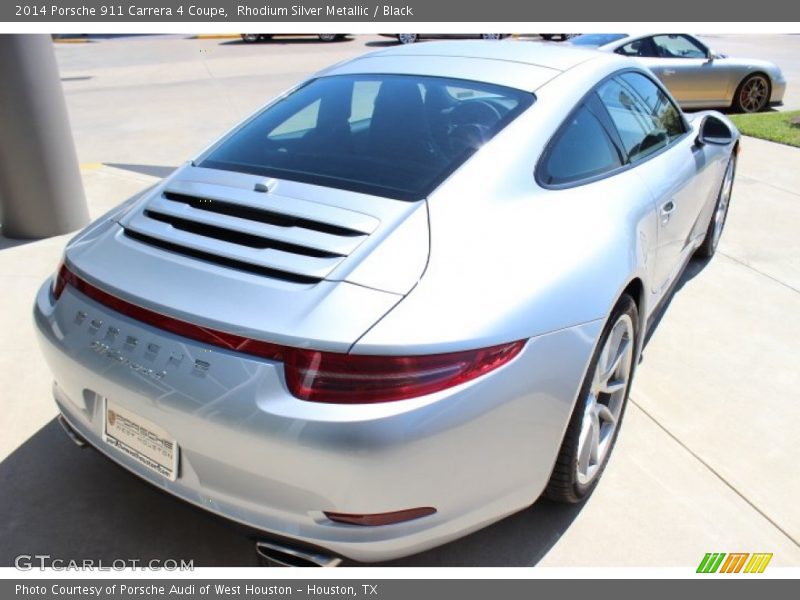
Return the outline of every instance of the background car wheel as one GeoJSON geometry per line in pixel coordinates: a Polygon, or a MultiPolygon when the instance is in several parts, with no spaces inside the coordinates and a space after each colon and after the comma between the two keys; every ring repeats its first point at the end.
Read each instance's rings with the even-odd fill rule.
{"type": "Polygon", "coordinates": [[[402,44],[412,44],[418,41],[418,34],[398,34],[397,37],[398,41],[402,44]]]}
{"type": "Polygon", "coordinates": [[[714,211],[705,235],[704,241],[695,253],[695,256],[702,258],[710,258],[715,254],[726,220],[730,203],[736,167],[736,160],[735,156],[731,156],[726,169],[718,196],[714,211]]]}
{"type": "Polygon", "coordinates": [[[771,85],[769,79],[764,74],[752,74],[745,78],[736,90],[733,101],[733,109],[737,112],[751,113],[758,112],[766,108],[770,98],[771,92],[771,85]]]}
{"type": "Polygon", "coordinates": [[[627,402],[630,386],[638,355],[638,330],[639,318],[636,304],[630,296],[624,295],[614,307],[592,358],[559,452],[554,469],[544,495],[555,501],[573,503],[583,500],[595,487],[607,463],[616,439],[627,402]]]}
{"type": "Polygon", "coordinates": [[[485,34],[481,34],[481,39],[486,40],[501,40],[504,38],[504,34],[489,34],[483,33],[485,34]]]}
{"type": "Polygon", "coordinates": [[[241,34],[241,38],[244,42],[249,43],[254,43],[258,42],[261,38],[261,34],[241,34]]]}
{"type": "Polygon", "coordinates": [[[323,42],[333,42],[341,38],[341,34],[318,34],[318,38],[323,42]]]}

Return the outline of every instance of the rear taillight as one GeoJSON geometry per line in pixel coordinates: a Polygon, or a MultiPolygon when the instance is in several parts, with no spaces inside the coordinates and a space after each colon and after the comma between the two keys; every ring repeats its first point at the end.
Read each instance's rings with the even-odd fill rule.
{"type": "Polygon", "coordinates": [[[502,366],[517,356],[524,346],[525,340],[480,349],[449,353],[417,356],[382,356],[343,354],[294,348],[253,339],[183,321],[136,305],[114,296],[79,277],[62,264],[53,282],[53,295],[58,300],[67,284],[96,301],[122,314],[166,331],[215,346],[284,363],[285,378],[290,392],[300,399],[317,402],[348,404],[378,403],[400,400],[429,394],[467,382],[502,366]]]}
{"type": "Polygon", "coordinates": [[[507,363],[517,355],[524,345],[524,340],[511,343],[475,350],[441,354],[414,356],[381,356],[342,354],[296,349],[286,354],[285,370],[288,387],[296,397],[309,401],[348,404],[374,403],[401,400],[433,393],[464,383],[487,373],[507,363]]]}
{"type": "Polygon", "coordinates": [[[53,278],[51,290],[55,299],[59,299],[67,283],[68,278],[71,274],[64,263],[62,262],[53,278]]]}

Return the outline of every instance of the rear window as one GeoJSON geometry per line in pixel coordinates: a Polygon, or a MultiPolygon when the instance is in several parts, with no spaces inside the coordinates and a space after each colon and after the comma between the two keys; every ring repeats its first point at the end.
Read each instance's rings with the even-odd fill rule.
{"type": "Polygon", "coordinates": [[[611,43],[625,38],[629,34],[585,34],[574,37],[570,41],[573,45],[588,46],[596,47],[611,43]]]}
{"type": "Polygon", "coordinates": [[[533,95],[519,90],[470,81],[431,77],[396,75],[352,75],[325,77],[313,80],[265,109],[210,152],[198,166],[274,177],[405,200],[416,200],[425,197],[444,179],[533,102],[533,95]]]}

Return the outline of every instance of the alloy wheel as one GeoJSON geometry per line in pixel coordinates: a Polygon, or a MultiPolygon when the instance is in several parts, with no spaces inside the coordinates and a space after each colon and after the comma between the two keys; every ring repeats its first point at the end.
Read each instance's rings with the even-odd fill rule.
{"type": "Polygon", "coordinates": [[[418,38],[418,34],[398,34],[398,39],[401,44],[411,44],[416,42],[418,38]]]}
{"type": "Polygon", "coordinates": [[[629,314],[622,314],[609,333],[596,365],[589,391],[585,398],[579,438],[576,465],[576,480],[580,485],[587,486],[596,478],[612,445],[622,411],[632,370],[635,344],[633,323],[629,314]]]}
{"type": "Polygon", "coordinates": [[[745,82],[739,92],[739,102],[744,112],[758,112],[763,109],[768,99],[769,88],[769,84],[763,76],[758,75],[754,75],[745,82]]]}

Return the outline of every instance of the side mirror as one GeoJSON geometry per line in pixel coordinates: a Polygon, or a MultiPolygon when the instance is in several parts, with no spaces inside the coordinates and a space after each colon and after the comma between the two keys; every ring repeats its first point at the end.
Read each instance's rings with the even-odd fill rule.
{"type": "Polygon", "coordinates": [[[712,144],[713,145],[727,145],[734,140],[734,134],[726,123],[720,119],[711,115],[708,115],[703,118],[699,128],[699,133],[696,141],[698,145],[712,144]]]}

